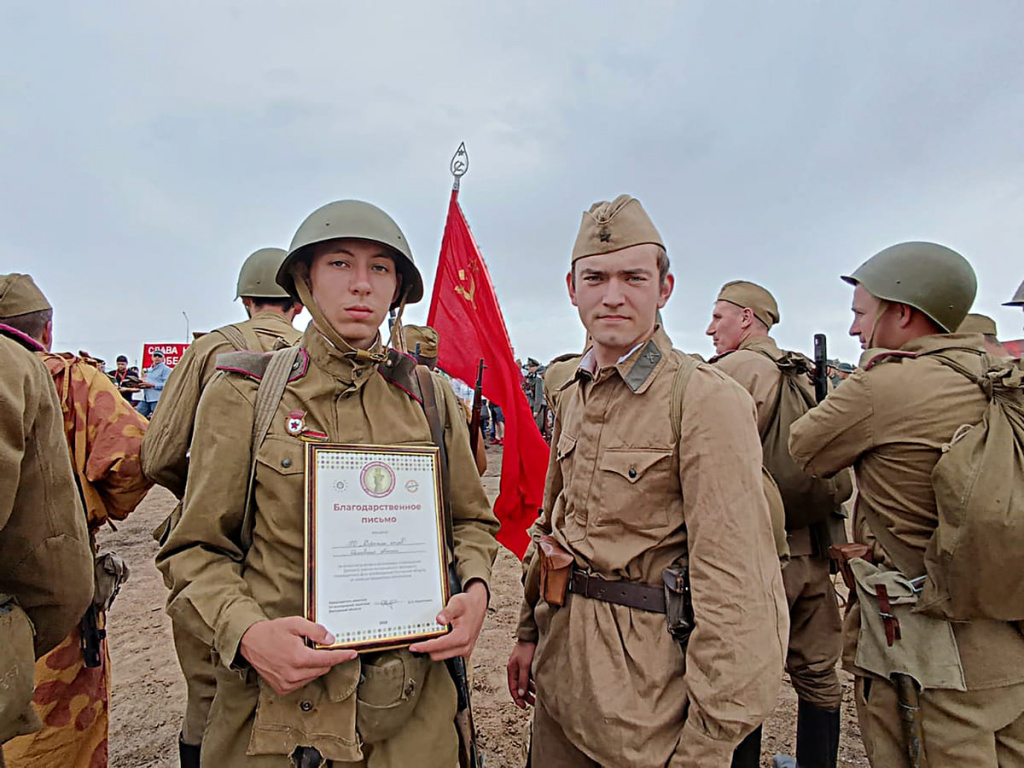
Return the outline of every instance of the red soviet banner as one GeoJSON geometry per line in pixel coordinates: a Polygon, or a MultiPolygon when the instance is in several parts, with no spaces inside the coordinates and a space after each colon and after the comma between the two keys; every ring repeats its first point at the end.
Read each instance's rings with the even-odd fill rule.
{"type": "Polygon", "coordinates": [[[484,359],[483,395],[502,408],[506,424],[499,495],[493,508],[501,524],[497,539],[521,559],[529,543],[527,529],[537,518],[542,503],[549,448],[537,428],[521,385],[523,376],[515,362],[510,341],[489,273],[459,205],[457,191],[452,191],[427,323],[439,333],[438,367],[465,382],[476,381],[478,361],[484,359]]]}
{"type": "Polygon", "coordinates": [[[153,363],[152,355],[154,351],[160,351],[165,355],[164,362],[169,368],[174,368],[189,345],[182,343],[149,343],[144,345],[142,360],[142,368],[148,368],[152,367],[153,363]]]}

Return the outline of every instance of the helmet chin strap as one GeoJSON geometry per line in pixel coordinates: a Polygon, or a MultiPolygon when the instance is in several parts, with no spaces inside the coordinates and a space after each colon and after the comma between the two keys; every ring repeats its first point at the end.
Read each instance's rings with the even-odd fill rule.
{"type": "Polygon", "coordinates": [[[385,353],[353,348],[337,331],[327,319],[312,294],[308,282],[308,269],[306,265],[299,263],[294,270],[294,280],[296,291],[303,304],[309,311],[318,332],[345,357],[360,362],[382,362],[387,358],[385,353]]]}
{"type": "Polygon", "coordinates": [[[866,348],[869,349],[874,348],[874,338],[877,327],[877,324],[889,306],[889,302],[885,300],[880,300],[879,306],[875,313],[867,339],[866,348]]]}

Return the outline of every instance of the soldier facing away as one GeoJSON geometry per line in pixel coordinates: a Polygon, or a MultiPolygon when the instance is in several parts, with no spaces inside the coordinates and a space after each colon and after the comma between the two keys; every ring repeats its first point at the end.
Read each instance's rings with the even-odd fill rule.
{"type": "MultiPolygon", "coordinates": [[[[980,336],[955,334],[970,308],[976,292],[975,272],[960,254],[935,243],[913,242],[896,245],[879,252],[843,280],[854,286],[850,334],[859,337],[864,352],[858,370],[821,404],[792,425],[790,446],[793,457],[809,472],[824,477],[853,466],[858,490],[854,522],[855,539],[864,545],[863,555],[851,560],[856,589],[844,622],[844,666],[855,675],[858,718],[868,758],[874,768],[911,766],[910,748],[920,746],[927,764],[969,768],[1024,767],[1024,637],[1016,624],[994,620],[948,621],[914,612],[902,613],[896,628],[888,590],[924,575],[926,551],[938,527],[938,507],[931,475],[946,447],[963,426],[980,423],[989,406],[982,388],[954,367],[981,374],[983,353],[980,336]],[[902,716],[915,713],[921,736],[908,742],[901,727],[902,716]]],[[[913,593],[902,596],[899,603],[913,607],[913,593]]]]}
{"type": "MultiPolygon", "coordinates": [[[[28,275],[0,276],[10,284],[0,301],[0,320],[18,329],[38,343],[37,353],[50,373],[64,418],[65,448],[69,453],[84,506],[92,551],[99,554],[98,532],[109,521],[125,519],[144,498],[152,484],[143,477],[138,455],[148,422],[125,401],[114,384],[88,355],[51,352],[53,315],[48,301],[28,275]],[[22,311],[29,305],[46,307],[27,314],[22,311]]],[[[59,646],[37,662],[35,704],[45,726],[39,732],[13,740],[5,748],[9,768],[46,768],[57,765],[73,768],[97,768],[107,765],[111,674],[109,648],[105,635],[106,613],[129,571],[118,554],[106,550],[96,558],[96,586],[93,603],[80,623],[59,646]]]]}
{"type": "MultiPolygon", "coordinates": [[[[193,437],[196,414],[201,395],[215,374],[218,355],[233,351],[271,352],[297,343],[301,335],[292,322],[303,307],[276,282],[277,272],[287,253],[282,248],[262,248],[251,254],[242,265],[237,282],[236,299],[241,298],[248,320],[225,326],[204,335],[190,345],[169,378],[143,444],[142,463],[146,475],[165,487],[178,498],[179,503],[165,522],[153,533],[162,544],[180,516],[189,468],[188,450],[193,437]]],[[[211,647],[186,630],[179,621],[172,620],[172,631],[177,655],[186,683],[186,707],[179,740],[179,757],[182,768],[199,767],[201,745],[216,688],[215,671],[216,664],[211,647]]]]}
{"type": "Polygon", "coordinates": [[[431,427],[407,380],[393,381],[404,354],[384,349],[378,330],[390,308],[421,300],[423,284],[404,234],[385,212],[367,203],[349,200],[329,204],[312,213],[298,229],[276,281],[311,312],[313,319],[299,342],[295,366],[252,465],[250,459],[257,393],[269,356],[240,353],[229,355],[203,393],[196,418],[183,511],[157,561],[173,583],[168,613],[218,653],[217,690],[203,742],[202,765],[283,768],[289,765],[451,768],[457,761],[456,689],[442,659],[470,655],[486,615],[497,526],[470,452],[466,425],[449,385],[431,373],[446,416],[443,427],[450,471],[447,493],[452,513],[455,567],[465,591],[452,597],[437,622],[453,626],[448,635],[404,649],[358,655],[352,650],[307,648],[306,640],[329,644],[328,630],[303,618],[304,439],[388,445],[431,443],[431,427]],[[250,467],[255,466],[250,526],[244,523],[250,467]]]}
{"type": "Polygon", "coordinates": [[[569,295],[593,341],[571,382],[559,392],[544,507],[533,532],[538,552],[529,565],[517,642],[508,664],[509,689],[518,706],[534,705],[532,762],[538,767],[726,765],[737,743],[770,713],[780,684],[788,626],[783,588],[761,476],[761,453],[750,396],[724,374],[673,349],[655,316],[671,295],[674,283],[662,239],[639,202],[625,195],[585,211],[566,278],[569,295]]]}
{"type": "MultiPolygon", "coordinates": [[[[835,768],[838,753],[842,691],[836,668],[841,652],[841,619],[830,575],[828,545],[846,540],[837,507],[822,510],[821,520],[810,525],[786,526],[790,557],[782,572],[790,615],[790,631],[786,668],[798,696],[797,762],[801,768],[835,768]],[[838,527],[838,535],[829,533],[838,527]]],[[[712,336],[717,355],[709,362],[728,374],[752,395],[756,406],[759,432],[764,436],[772,418],[782,418],[783,375],[777,363],[785,357],[770,334],[770,329],[781,320],[775,297],[761,286],[743,280],[727,283],[719,292],[706,333],[712,336]]],[[[760,728],[741,745],[733,766],[760,766],[760,728]]],[[[796,375],[795,382],[806,391],[806,399],[813,402],[814,390],[806,376],[796,375]]]]}
{"type": "MultiPolygon", "coordinates": [[[[93,597],[93,558],[86,521],[64,435],[64,416],[49,371],[36,354],[45,348],[20,328],[0,321],[0,680],[0,767],[5,763],[3,743],[16,736],[33,733],[43,726],[33,704],[35,662],[67,638],[82,617],[93,597]]],[[[0,300],[18,326],[25,326],[28,318],[36,324],[28,329],[47,332],[53,309],[25,275],[0,276],[0,300]]]]}
{"type": "Polygon", "coordinates": [[[998,340],[998,331],[995,321],[986,315],[975,313],[969,313],[957,330],[957,334],[981,334],[983,339],[983,348],[991,355],[998,357],[1009,357],[1009,353],[998,340]]]}

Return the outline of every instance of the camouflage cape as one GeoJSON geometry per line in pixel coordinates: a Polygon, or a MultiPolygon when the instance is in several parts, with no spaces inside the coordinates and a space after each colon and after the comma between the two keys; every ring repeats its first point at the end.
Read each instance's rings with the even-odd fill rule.
{"type": "MultiPolygon", "coordinates": [[[[143,477],[139,458],[141,442],[149,423],[122,398],[115,385],[97,368],[93,359],[68,354],[38,353],[54,380],[61,405],[66,439],[87,511],[88,523],[94,550],[96,533],[107,521],[124,519],[143,499],[152,484],[143,477]]],[[[102,665],[95,668],[85,668],[80,648],[78,627],[61,644],[36,662],[34,705],[44,726],[41,731],[9,741],[3,746],[8,768],[104,768],[108,760],[110,658],[106,639],[102,643],[102,665]]],[[[100,616],[101,627],[106,617],[100,616]]]]}

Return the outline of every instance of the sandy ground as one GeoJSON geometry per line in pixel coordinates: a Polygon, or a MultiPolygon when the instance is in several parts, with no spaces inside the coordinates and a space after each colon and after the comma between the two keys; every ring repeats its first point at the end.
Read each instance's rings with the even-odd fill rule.
{"type": "MultiPolygon", "coordinates": [[[[130,564],[133,575],[117,600],[109,620],[113,668],[110,755],[112,768],[172,768],[177,765],[177,736],[184,705],[184,686],[174,653],[169,621],[164,612],[166,590],[152,560],[158,547],[149,533],[173,507],[173,497],[161,488],[154,489],[130,518],[103,536],[104,544],[118,551],[130,564]]],[[[479,736],[486,752],[488,768],[518,768],[524,764],[523,737],[529,715],[513,706],[506,687],[505,664],[512,645],[521,597],[519,561],[503,548],[495,565],[490,612],[473,658],[474,676],[474,711],[479,736]]],[[[770,766],[772,753],[793,753],[796,699],[787,683],[781,693],[773,716],[764,724],[763,765],[770,766]]],[[[844,674],[844,710],[840,765],[845,767],[867,766],[856,721],[849,678],[844,674]]],[[[490,448],[491,467],[484,479],[491,498],[496,494],[500,453],[490,448]]]]}

